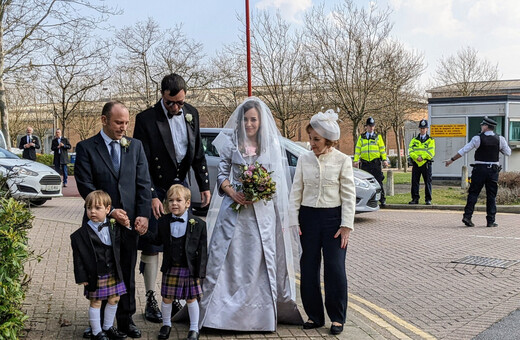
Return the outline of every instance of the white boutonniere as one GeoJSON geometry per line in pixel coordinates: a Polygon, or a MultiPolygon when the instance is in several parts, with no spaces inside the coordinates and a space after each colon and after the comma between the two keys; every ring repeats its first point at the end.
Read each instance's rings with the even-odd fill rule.
{"type": "Polygon", "coordinates": [[[194,219],[192,218],[187,221],[190,223],[190,231],[193,232],[193,226],[198,222],[194,219]]]}
{"type": "Polygon", "coordinates": [[[120,144],[122,148],[124,148],[125,151],[128,151],[128,148],[131,142],[132,141],[130,141],[124,137],[122,137],[121,141],[120,139],[120,144]]]}
{"type": "Polygon", "coordinates": [[[114,218],[110,218],[109,222],[112,230],[113,232],[114,228],[114,227],[116,223],[116,220],[114,218]]]}
{"type": "Polygon", "coordinates": [[[191,125],[193,125],[193,118],[192,114],[189,114],[189,113],[185,115],[185,120],[191,125]]]}

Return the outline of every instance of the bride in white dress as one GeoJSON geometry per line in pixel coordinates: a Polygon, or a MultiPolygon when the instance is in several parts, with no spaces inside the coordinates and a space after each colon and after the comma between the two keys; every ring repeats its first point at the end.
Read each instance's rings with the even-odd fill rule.
{"type": "Polygon", "coordinates": [[[203,286],[203,297],[201,301],[201,327],[243,331],[275,331],[277,322],[299,324],[303,322],[295,302],[294,260],[298,245],[298,231],[288,226],[288,197],[291,180],[285,150],[281,143],[280,134],[269,108],[259,98],[249,97],[235,111],[213,143],[221,156],[216,186],[207,220],[209,237],[207,271],[203,286]],[[259,201],[254,203],[246,201],[243,193],[236,190],[241,170],[240,165],[261,163],[269,171],[273,171],[271,176],[276,183],[276,196],[269,202],[259,201]],[[234,202],[247,205],[237,213],[231,206],[234,202]]]}

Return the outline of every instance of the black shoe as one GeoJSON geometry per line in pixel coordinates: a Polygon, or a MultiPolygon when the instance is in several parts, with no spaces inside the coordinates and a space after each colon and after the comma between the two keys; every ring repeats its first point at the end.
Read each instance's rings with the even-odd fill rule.
{"type": "Polygon", "coordinates": [[[161,323],[162,321],[162,314],[158,306],[157,300],[155,298],[155,294],[153,290],[149,290],[146,294],[147,298],[146,306],[145,307],[145,316],[146,320],[147,320],[154,323],[161,323]]]}
{"type": "Polygon", "coordinates": [[[186,339],[187,340],[198,340],[199,338],[199,333],[195,331],[191,330],[188,333],[188,335],[186,339]]]}
{"type": "Polygon", "coordinates": [[[473,222],[472,223],[471,218],[463,217],[462,221],[465,225],[469,227],[473,227],[475,226],[473,222]]]}
{"type": "Polygon", "coordinates": [[[172,313],[171,315],[172,317],[176,315],[183,307],[179,300],[173,300],[172,305],[172,313]]]}
{"type": "Polygon", "coordinates": [[[426,200],[425,203],[425,205],[432,205],[432,204],[431,200],[426,200]]]}
{"type": "Polygon", "coordinates": [[[313,329],[322,327],[323,325],[318,324],[313,322],[309,320],[303,324],[303,329],[313,329]]]}
{"type": "Polygon", "coordinates": [[[413,200],[408,203],[409,204],[419,204],[418,200],[413,200]]]}
{"type": "Polygon", "coordinates": [[[382,208],[386,207],[386,200],[380,202],[380,207],[382,208]]]}
{"type": "Polygon", "coordinates": [[[108,337],[108,338],[112,340],[117,339],[115,340],[126,339],[127,337],[128,336],[124,333],[119,331],[116,327],[112,326],[112,327],[105,331],[104,331],[108,337]]]}
{"type": "Polygon", "coordinates": [[[333,335],[337,335],[341,333],[342,333],[343,329],[343,325],[338,326],[336,325],[331,325],[330,332],[333,335]]]}
{"type": "Polygon", "coordinates": [[[96,335],[91,335],[91,339],[98,340],[110,340],[105,332],[102,331],[96,335]]]}
{"type": "Polygon", "coordinates": [[[158,339],[168,339],[171,331],[171,327],[169,326],[162,326],[158,335],[158,339]]]}
{"type": "Polygon", "coordinates": [[[84,331],[83,334],[83,338],[88,339],[90,339],[92,335],[92,331],[91,327],[87,327],[84,331]]]}
{"type": "Polygon", "coordinates": [[[487,227],[498,227],[498,224],[494,222],[490,223],[489,224],[488,222],[487,227]]]}
{"type": "Polygon", "coordinates": [[[128,325],[128,330],[126,333],[129,337],[134,338],[141,338],[141,332],[137,327],[131,319],[129,326],[128,325]]]}

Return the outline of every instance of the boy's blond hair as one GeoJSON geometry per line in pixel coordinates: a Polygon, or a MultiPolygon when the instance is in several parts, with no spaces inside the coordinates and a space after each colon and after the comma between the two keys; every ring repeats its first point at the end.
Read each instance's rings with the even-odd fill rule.
{"type": "Polygon", "coordinates": [[[88,208],[92,207],[96,204],[102,204],[105,208],[111,206],[111,199],[109,195],[105,192],[101,190],[95,190],[88,194],[86,198],[85,199],[85,207],[88,208]]]}
{"type": "Polygon", "coordinates": [[[164,207],[167,213],[169,213],[170,212],[168,206],[168,200],[173,197],[183,197],[187,202],[192,200],[191,199],[191,193],[190,189],[187,188],[180,184],[174,184],[168,189],[164,203],[164,207]]]}

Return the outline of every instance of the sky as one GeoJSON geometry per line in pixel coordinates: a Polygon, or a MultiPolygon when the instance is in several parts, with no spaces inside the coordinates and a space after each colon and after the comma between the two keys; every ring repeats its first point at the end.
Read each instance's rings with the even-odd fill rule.
{"type": "MultiPolygon", "coordinates": [[[[520,79],[520,2],[513,0],[384,0],[376,1],[354,0],[358,7],[376,6],[383,9],[390,8],[391,12],[390,19],[393,24],[392,37],[402,43],[408,48],[423,54],[427,68],[421,80],[422,85],[427,87],[440,58],[454,55],[462,46],[470,46],[478,51],[479,57],[499,66],[500,79],[520,79]]],[[[106,0],[106,4],[119,7],[124,13],[112,18],[112,25],[118,29],[152,17],[164,28],[171,28],[177,23],[182,23],[184,32],[188,38],[203,43],[205,54],[211,58],[223,45],[238,41],[242,28],[237,16],[245,16],[245,0],[187,0],[179,1],[149,0],[128,0],[124,1],[106,0]]],[[[274,11],[279,10],[284,18],[296,27],[302,27],[304,14],[314,5],[320,4],[323,0],[250,0],[250,11],[274,11]]],[[[326,0],[326,8],[329,9],[343,0],[326,0]]]]}

